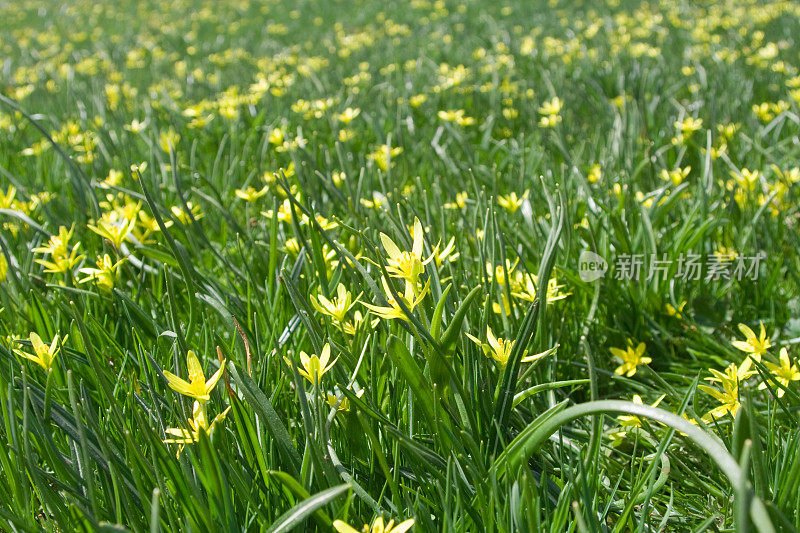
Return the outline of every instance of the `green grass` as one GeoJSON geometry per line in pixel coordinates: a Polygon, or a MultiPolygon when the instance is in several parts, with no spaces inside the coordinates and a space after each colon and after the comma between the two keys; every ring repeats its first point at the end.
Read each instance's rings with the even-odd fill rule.
{"type": "Polygon", "coordinates": [[[295,2],[57,2],[0,2],[0,375],[1,531],[331,531],[337,519],[358,528],[377,519],[414,520],[414,531],[794,531],[800,527],[800,440],[798,380],[776,381],[782,348],[792,369],[800,336],[800,211],[797,4],[677,1],[661,7],[633,1],[295,2]],[[203,406],[170,387],[166,372],[187,380],[187,352],[195,352],[206,378],[223,369],[203,406]],[[750,276],[707,279],[712,258],[736,252],[726,265],[763,253],[764,258],[750,276]],[[728,398],[735,418],[706,390],[730,364],[750,366],[728,398]],[[744,337],[740,324],[765,331],[770,343],[754,361],[731,343],[744,337]],[[611,348],[624,348],[646,344],[634,375],[619,374],[611,348]],[[603,256],[611,269],[595,282],[582,280],[580,258],[587,250],[603,256]],[[320,310],[341,285],[355,303],[339,320],[320,310]],[[330,350],[330,367],[314,385],[300,359],[330,350]],[[48,372],[33,360],[32,332],[58,352],[48,372]],[[407,283],[397,276],[386,236],[402,251],[422,251],[408,258],[407,283]],[[678,269],[692,253],[703,258],[700,279],[686,279],[678,269]],[[641,255],[644,275],[623,280],[620,260],[641,255]],[[103,221],[123,230],[118,244],[96,230],[103,221]],[[406,320],[379,317],[373,310],[392,304],[406,320]],[[113,275],[86,272],[107,254],[113,275]],[[73,230],[66,247],[51,246],[61,228],[73,230]],[[646,279],[655,259],[669,266],[663,276],[646,279]],[[184,431],[192,437],[185,447],[163,442],[184,431]],[[207,430],[193,431],[190,421],[204,415],[207,430]]]}

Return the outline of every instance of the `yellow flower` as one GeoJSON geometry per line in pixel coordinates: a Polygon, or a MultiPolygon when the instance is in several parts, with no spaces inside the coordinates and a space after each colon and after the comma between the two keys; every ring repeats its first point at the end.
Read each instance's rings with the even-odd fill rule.
{"type": "Polygon", "coordinates": [[[563,107],[563,103],[559,97],[555,97],[550,100],[544,102],[540,108],[539,106],[538,112],[543,115],[558,115],[563,107]]]}
{"type": "MultiPolygon", "coordinates": [[[[761,362],[761,356],[771,347],[771,343],[767,337],[763,323],[760,323],[760,335],[757,337],[751,328],[741,322],[738,326],[739,330],[745,335],[746,341],[735,340],[731,342],[734,347],[751,355],[751,357],[757,361],[761,362]]],[[[750,366],[749,360],[742,365],[750,366]]]]}
{"type": "Polygon", "coordinates": [[[188,425],[190,429],[178,428],[169,428],[164,431],[175,438],[163,439],[164,444],[180,444],[176,455],[179,457],[184,446],[198,441],[201,432],[205,432],[209,437],[217,424],[222,423],[231,407],[229,406],[226,410],[219,414],[208,424],[205,406],[198,401],[194,401],[193,414],[192,418],[188,419],[188,425]]]}
{"type": "Polygon", "coordinates": [[[360,199],[360,203],[365,207],[374,209],[379,210],[385,205],[388,200],[386,196],[381,193],[376,191],[372,193],[372,199],[368,200],[363,198],[360,199]]]}
{"type": "Polygon", "coordinates": [[[601,179],[602,175],[602,169],[600,164],[595,164],[590,167],[587,177],[587,180],[591,183],[597,183],[601,179]]]}
{"type": "MultiPolygon", "coordinates": [[[[36,363],[48,372],[51,368],[60,349],[58,341],[60,336],[56,335],[48,347],[35,332],[31,332],[29,337],[34,353],[30,354],[24,351],[17,349],[14,350],[17,354],[36,363]]],[[[64,340],[66,343],[67,336],[64,340]]]]}
{"type": "MultiPolygon", "coordinates": [[[[349,399],[345,396],[338,397],[330,393],[326,393],[326,402],[330,407],[334,407],[338,405],[337,410],[340,411],[350,411],[350,404],[349,399]]],[[[359,399],[364,393],[365,389],[360,389],[356,394],[359,399]]]]}
{"type": "Polygon", "coordinates": [[[427,99],[427,95],[423,94],[419,94],[412,96],[409,98],[409,102],[412,107],[416,108],[423,104],[427,99]]]}
{"type": "Polygon", "coordinates": [[[441,110],[437,113],[438,119],[448,122],[455,122],[461,126],[467,126],[475,123],[475,119],[471,117],[466,116],[464,110],[460,109],[458,110],[441,110]]]}
{"type": "Polygon", "coordinates": [[[169,129],[160,133],[159,138],[159,145],[163,151],[169,153],[171,149],[173,152],[176,150],[178,142],[180,141],[181,137],[174,129],[170,127],[169,129]]]}
{"type": "MultiPolygon", "coordinates": [[[[309,357],[304,351],[300,351],[300,357],[302,368],[298,367],[299,373],[313,385],[319,382],[322,376],[331,369],[338,359],[338,357],[328,364],[330,359],[330,346],[327,342],[322,350],[320,358],[315,354],[309,357]]],[[[292,362],[287,357],[283,357],[288,366],[293,367],[292,362]]]]}
{"type": "Polygon", "coordinates": [[[692,117],[687,117],[683,122],[677,121],[673,124],[678,132],[685,137],[690,136],[693,132],[697,131],[702,128],[703,120],[692,117]]]}
{"type": "Polygon", "coordinates": [[[455,237],[451,237],[446,246],[441,251],[438,245],[434,250],[434,262],[439,269],[445,261],[450,262],[455,262],[461,254],[458,252],[454,252],[455,248],[455,237]]]}
{"type": "Polygon", "coordinates": [[[455,202],[449,203],[445,203],[444,206],[445,209],[461,209],[465,207],[468,199],[468,195],[466,191],[463,191],[456,194],[456,198],[455,202]]]}
{"type": "Polygon", "coordinates": [[[329,300],[324,295],[320,294],[315,297],[310,298],[313,307],[322,314],[332,317],[337,322],[342,323],[344,320],[348,311],[358,302],[357,298],[354,302],[351,293],[346,289],[344,285],[340,283],[337,287],[337,296],[329,300]]]}
{"type": "Polygon", "coordinates": [[[352,108],[348,107],[341,113],[338,116],[338,120],[344,124],[348,124],[357,117],[360,113],[360,108],[352,108]]]}
{"type": "MultiPolygon", "coordinates": [[[[491,327],[487,326],[487,338],[488,344],[484,343],[479,339],[466,332],[467,337],[483,349],[486,356],[491,358],[498,362],[502,366],[506,365],[514,347],[515,341],[495,337],[491,327]]],[[[540,353],[531,355],[525,355],[521,358],[521,362],[526,363],[536,361],[554,352],[558,346],[540,353]]]]}
{"type": "Polygon", "coordinates": [[[191,218],[198,219],[202,218],[204,214],[200,211],[200,207],[192,204],[192,202],[187,202],[188,211],[182,206],[171,206],[171,214],[182,224],[185,225],[191,222],[191,218]]]}
{"type": "Polygon", "coordinates": [[[610,352],[624,363],[615,370],[615,374],[620,375],[626,374],[627,377],[631,377],[636,374],[638,365],[651,363],[652,359],[644,355],[645,343],[640,342],[634,350],[632,341],[629,338],[627,348],[624,350],[617,348],[610,348],[610,352]]]}
{"type": "MultiPolygon", "coordinates": [[[[512,296],[531,302],[536,299],[536,284],[538,280],[537,276],[532,274],[525,274],[520,271],[515,271],[511,279],[511,283],[510,287],[512,296]]],[[[554,274],[548,281],[546,298],[548,304],[567,298],[572,293],[562,293],[561,290],[565,286],[559,283],[554,274]]]]}
{"type": "MultiPolygon", "coordinates": [[[[345,334],[349,335],[354,336],[358,330],[365,321],[365,318],[359,310],[355,310],[353,316],[353,321],[342,323],[342,330],[345,334]]],[[[369,322],[369,327],[374,328],[378,323],[380,318],[376,318],[369,322]]]]}
{"type": "Polygon", "coordinates": [[[17,190],[12,184],[8,188],[6,193],[3,193],[2,189],[0,189],[0,208],[7,209],[12,209],[14,204],[14,200],[17,192],[17,190]]]}
{"type": "Polygon", "coordinates": [[[281,146],[284,142],[285,133],[284,133],[283,129],[279,128],[273,128],[270,133],[268,137],[268,142],[276,146],[281,146]]]}
{"type": "Polygon", "coordinates": [[[686,301],[682,301],[677,308],[670,303],[665,303],[665,309],[668,315],[680,319],[684,316],[682,315],[684,307],[687,303],[686,301]]]}
{"type": "MultiPolygon", "coordinates": [[[[392,295],[385,278],[382,278],[382,282],[389,307],[376,306],[368,303],[361,303],[376,315],[385,319],[399,319],[408,321],[408,318],[398,303],[392,295]]],[[[404,304],[412,314],[417,305],[421,302],[429,289],[430,279],[425,286],[416,298],[417,299],[413,299],[413,292],[407,292],[406,296],[400,296],[404,304]]]]}
{"type": "Polygon", "coordinates": [[[107,239],[113,244],[115,248],[119,248],[128,237],[132,230],[136,222],[136,218],[120,218],[113,221],[103,218],[95,225],[87,225],[88,228],[95,233],[107,239]]]}
{"type": "Polygon", "coordinates": [[[671,170],[662,169],[660,176],[662,180],[667,181],[671,181],[675,186],[680,185],[684,178],[686,178],[691,170],[690,166],[682,168],[678,168],[671,170]]]}
{"type": "Polygon", "coordinates": [[[57,273],[66,274],[85,257],[77,253],[80,246],[80,241],[70,250],[68,244],[72,234],[73,228],[67,230],[65,226],[60,226],[58,235],[51,236],[47,245],[32,249],[35,253],[50,254],[50,260],[37,259],[36,262],[45,267],[44,273],[57,273]]]}
{"type": "Polygon", "coordinates": [[[361,532],[341,520],[335,520],[332,525],[338,533],[404,533],[412,528],[414,524],[414,519],[409,519],[395,525],[394,520],[390,520],[387,524],[384,524],[383,517],[378,517],[371,526],[364,525],[361,532]]]}
{"type": "Polygon", "coordinates": [[[388,255],[386,268],[390,276],[404,279],[406,283],[406,298],[411,299],[415,297],[420,275],[424,272],[424,266],[433,259],[434,253],[427,258],[423,258],[424,233],[419,219],[415,218],[412,234],[413,243],[411,252],[401,251],[391,238],[380,232],[380,238],[385,250],[388,255]]]}
{"type": "Polygon", "coordinates": [[[36,253],[49,254],[52,256],[61,255],[65,255],[68,250],[68,244],[73,232],[72,226],[69,230],[64,226],[60,226],[59,229],[58,235],[51,236],[47,245],[34,248],[32,251],[36,253]]]}
{"type": "Polygon", "coordinates": [[[481,340],[466,332],[467,337],[478,345],[483,349],[485,354],[498,362],[503,366],[507,363],[513,348],[515,341],[501,338],[496,338],[492,332],[491,327],[487,326],[487,336],[488,344],[483,343],[481,340]]]}
{"type": "Polygon", "coordinates": [[[96,262],[97,268],[81,268],[80,272],[88,276],[77,281],[80,283],[94,282],[101,287],[109,290],[113,288],[118,278],[118,267],[128,258],[124,258],[114,263],[108,254],[104,254],[104,256],[96,262]]]}
{"type": "Polygon", "coordinates": [[[382,171],[387,171],[390,162],[403,151],[403,147],[390,147],[387,145],[381,145],[374,151],[368,155],[368,159],[374,161],[382,171]]]}
{"type": "MultiPolygon", "coordinates": [[[[796,381],[800,380],[800,372],[795,364],[792,363],[788,355],[787,349],[785,347],[780,350],[780,365],[765,361],[765,365],[775,377],[775,380],[784,387],[788,387],[790,381],[796,381]]],[[[777,392],[778,398],[783,397],[785,390],[781,387],[777,392]]],[[[762,390],[767,388],[767,382],[762,382],[758,388],[762,390]]]]}
{"type": "Polygon", "coordinates": [[[562,118],[560,115],[548,115],[546,116],[541,116],[539,122],[539,126],[545,128],[554,128],[557,124],[561,122],[562,118]]]}
{"type": "MultiPolygon", "coordinates": [[[[622,427],[624,428],[643,427],[639,417],[634,415],[621,415],[617,416],[617,420],[622,427]]],[[[641,397],[638,394],[633,396],[633,403],[639,405],[644,405],[641,397]]],[[[665,398],[666,394],[662,394],[650,407],[657,407],[664,398],[665,398]]]]}
{"type": "Polygon", "coordinates": [[[240,198],[250,203],[254,202],[259,198],[265,195],[268,190],[268,186],[264,186],[262,189],[258,190],[251,186],[250,186],[245,189],[235,189],[235,195],[240,198]]]}
{"type": "Polygon", "coordinates": [[[731,171],[731,175],[743,189],[750,190],[754,189],[761,175],[760,170],[750,170],[746,168],[742,168],[739,172],[731,171]]]}
{"type": "Polygon", "coordinates": [[[499,196],[497,200],[499,205],[505,208],[508,212],[512,214],[516,212],[523,203],[525,199],[527,199],[529,195],[529,191],[527,189],[519,198],[515,192],[511,192],[510,194],[504,195],[499,196]]]}
{"type": "Polygon", "coordinates": [[[225,360],[207,382],[198,359],[193,351],[189,350],[187,354],[187,365],[189,377],[189,383],[168,371],[163,372],[171,389],[179,393],[193,398],[202,404],[204,404],[209,401],[211,392],[221,377],[225,367],[225,360]]]}
{"type": "Polygon", "coordinates": [[[107,188],[119,186],[122,181],[123,173],[114,169],[110,169],[107,178],[98,184],[100,188],[107,188]]]}
{"type": "Polygon", "coordinates": [[[739,367],[735,364],[731,364],[723,373],[715,369],[709,369],[713,376],[705,379],[710,382],[720,381],[722,387],[722,391],[704,384],[698,385],[698,388],[718,400],[721,404],[702,417],[703,421],[710,422],[714,417],[719,418],[728,413],[734,418],[740,407],[738,393],[739,382],[755,373],[748,370],[749,366],[749,358],[747,364],[739,367]]]}

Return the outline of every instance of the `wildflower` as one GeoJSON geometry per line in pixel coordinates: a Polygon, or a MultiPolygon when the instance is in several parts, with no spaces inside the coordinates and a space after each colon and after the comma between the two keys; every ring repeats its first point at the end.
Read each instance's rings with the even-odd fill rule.
{"type": "MultiPolygon", "coordinates": [[[[616,417],[620,425],[624,428],[642,427],[641,419],[637,416],[633,415],[621,415],[616,417]]],[[[638,394],[633,396],[632,403],[639,405],[644,405],[641,397],[638,394]]],[[[665,398],[666,394],[662,394],[654,403],[649,406],[653,407],[657,407],[664,398],[665,398]]]]}
{"type": "Polygon", "coordinates": [[[461,253],[455,252],[455,237],[451,237],[446,246],[440,250],[438,244],[434,251],[434,262],[439,269],[445,261],[452,262],[457,260],[460,254],[461,253]]]}
{"type": "Polygon", "coordinates": [[[595,164],[590,167],[587,177],[587,180],[591,183],[596,183],[601,180],[602,174],[602,169],[600,164],[595,164]]]}
{"type": "Polygon", "coordinates": [[[739,367],[735,364],[731,364],[723,373],[715,369],[709,369],[713,376],[705,379],[710,382],[719,381],[722,386],[722,391],[704,384],[698,385],[698,388],[718,400],[722,404],[705,414],[702,419],[707,422],[711,421],[712,417],[719,418],[728,413],[734,418],[740,407],[738,394],[739,382],[754,374],[754,372],[748,370],[750,365],[748,364],[739,367]]]}
{"type": "Polygon", "coordinates": [[[198,441],[200,437],[200,433],[203,432],[210,436],[216,426],[224,421],[229,410],[230,406],[214,418],[208,425],[206,409],[199,401],[195,401],[193,407],[193,417],[187,420],[190,429],[176,428],[167,428],[166,433],[175,437],[162,440],[166,444],[180,444],[176,456],[179,457],[181,452],[186,444],[191,444],[198,441]]]}
{"type": "MultiPolygon", "coordinates": [[[[292,214],[293,212],[291,202],[287,197],[281,204],[278,208],[277,213],[277,217],[278,221],[288,223],[292,223],[292,214]]],[[[271,208],[270,210],[260,213],[268,219],[272,219],[275,213],[271,208]]]]}
{"type": "Polygon", "coordinates": [[[200,207],[192,204],[192,202],[187,202],[186,205],[187,209],[182,206],[171,206],[171,214],[183,225],[190,223],[192,218],[196,220],[203,217],[203,213],[200,211],[200,207]]]}
{"type": "MultiPolygon", "coordinates": [[[[363,533],[404,533],[412,528],[414,524],[414,519],[409,519],[395,525],[393,519],[384,525],[383,517],[379,516],[370,526],[364,525],[361,531],[363,533]]],[[[357,529],[340,520],[335,520],[332,525],[336,531],[340,533],[360,533],[357,529]]]]}
{"type": "Polygon", "coordinates": [[[467,126],[475,123],[475,119],[471,117],[466,116],[464,110],[460,109],[458,110],[440,110],[437,114],[438,118],[446,122],[455,122],[461,126],[467,126]]]}
{"type": "Polygon", "coordinates": [[[412,107],[416,108],[422,105],[427,99],[427,95],[423,94],[416,94],[418,95],[414,95],[409,98],[409,102],[412,107]]]}
{"type": "Polygon", "coordinates": [[[107,177],[103,181],[98,184],[100,188],[104,188],[104,189],[118,186],[122,183],[123,174],[122,172],[114,169],[110,169],[107,177]]]}
{"type": "Polygon", "coordinates": [[[359,115],[361,110],[358,108],[352,108],[348,107],[341,113],[338,116],[339,121],[344,124],[348,124],[354,120],[359,115]]]}
{"type": "MultiPolygon", "coordinates": [[[[487,357],[490,357],[496,361],[502,366],[506,365],[514,347],[515,341],[502,338],[496,338],[490,326],[487,326],[487,338],[488,344],[484,343],[479,339],[466,332],[467,337],[481,347],[487,357]]],[[[524,355],[520,361],[524,363],[536,361],[554,352],[555,348],[539,353],[540,354],[524,355]]]]}
{"type": "Polygon", "coordinates": [[[688,175],[691,170],[690,166],[682,168],[678,168],[671,170],[662,169],[660,176],[662,180],[667,181],[671,181],[675,186],[679,185],[688,175]]]}
{"type": "MultiPolygon", "coordinates": [[[[29,337],[34,353],[30,354],[24,351],[17,349],[14,350],[17,354],[38,364],[46,371],[50,371],[60,348],[58,341],[60,336],[56,335],[48,347],[35,332],[31,332],[29,337]]],[[[66,343],[67,336],[64,340],[66,343]]]]}
{"type": "Polygon", "coordinates": [[[746,168],[742,168],[739,172],[731,171],[731,175],[743,189],[749,190],[753,190],[759,179],[761,174],[759,170],[750,170],[746,168]]]}
{"type": "Polygon", "coordinates": [[[515,192],[511,192],[510,194],[499,196],[497,201],[500,206],[505,208],[508,213],[512,214],[516,212],[523,203],[529,196],[529,192],[527,189],[519,198],[515,192]]]}
{"type": "Polygon", "coordinates": [[[374,161],[381,170],[385,172],[387,169],[392,159],[402,153],[403,149],[402,147],[391,147],[387,145],[381,145],[375,149],[372,153],[368,154],[368,159],[374,161]]]}
{"type": "MultiPolygon", "coordinates": [[[[536,275],[529,274],[525,274],[519,271],[515,271],[511,280],[511,293],[514,297],[531,302],[536,299],[536,286],[538,279],[536,275]]],[[[564,284],[559,284],[557,279],[554,274],[548,281],[546,297],[548,304],[567,298],[572,293],[564,293],[560,290],[564,288],[564,284]]]]}
{"type": "Polygon", "coordinates": [[[221,377],[225,367],[225,360],[207,382],[198,359],[193,351],[189,350],[187,354],[187,364],[189,379],[189,383],[168,371],[164,371],[163,373],[172,389],[179,393],[193,398],[202,404],[204,404],[209,401],[211,392],[221,377]]]}
{"type": "MultiPolygon", "coordinates": [[[[345,334],[349,335],[354,336],[363,323],[365,323],[365,318],[359,310],[354,311],[352,322],[344,322],[342,325],[342,330],[345,334]]],[[[380,318],[376,318],[369,322],[370,327],[373,328],[378,324],[380,318]]]]}
{"type": "Polygon", "coordinates": [[[108,254],[104,254],[102,258],[97,260],[96,264],[97,268],[81,268],[79,272],[88,276],[77,281],[80,283],[94,282],[99,286],[109,290],[113,288],[118,278],[118,267],[127,260],[124,258],[114,263],[108,254]]]}
{"type": "Polygon", "coordinates": [[[337,287],[337,296],[329,300],[324,295],[320,294],[315,297],[310,298],[313,307],[322,314],[332,317],[337,322],[342,323],[347,313],[358,301],[358,298],[354,301],[350,292],[346,289],[344,285],[340,283],[337,287]]]}
{"type": "Polygon", "coordinates": [[[652,359],[644,355],[645,343],[640,342],[634,350],[632,341],[629,338],[627,348],[624,350],[617,348],[610,348],[610,352],[616,357],[621,360],[623,364],[616,368],[615,374],[620,375],[625,374],[628,378],[636,374],[638,365],[651,363],[652,359]]]}
{"type": "MultiPolygon", "coordinates": [[[[612,446],[619,446],[630,431],[636,431],[637,429],[642,427],[642,421],[638,416],[632,415],[621,415],[616,417],[620,427],[609,435],[612,440],[612,446]]],[[[635,405],[644,405],[642,398],[638,394],[633,396],[632,401],[635,405]]],[[[667,395],[663,394],[650,406],[653,407],[657,407],[665,397],[667,395]]]]}
{"type": "Polygon", "coordinates": [[[270,133],[268,137],[268,142],[275,146],[282,146],[284,142],[285,132],[280,128],[273,128],[270,133]]]}
{"type": "Polygon", "coordinates": [[[259,198],[265,195],[268,190],[268,186],[264,186],[262,189],[258,190],[251,186],[250,186],[245,189],[235,189],[235,195],[240,198],[250,203],[254,202],[259,198]]]}
{"type": "Polygon", "coordinates": [[[32,251],[36,253],[55,255],[64,255],[68,250],[68,244],[73,232],[72,226],[69,230],[64,226],[60,226],[58,234],[50,237],[47,245],[41,246],[33,249],[32,251]]]}
{"type": "Polygon", "coordinates": [[[85,256],[77,254],[80,246],[80,242],[76,243],[74,247],[69,248],[69,241],[72,235],[73,227],[68,230],[64,226],[60,226],[58,235],[51,236],[47,245],[41,246],[33,249],[32,252],[50,255],[50,260],[37,259],[36,262],[45,267],[44,273],[58,273],[65,274],[71,271],[85,256]]]}
{"type": "Polygon", "coordinates": [[[673,123],[678,133],[675,138],[672,139],[673,144],[682,144],[693,135],[692,134],[702,128],[703,120],[692,117],[688,117],[682,121],[677,121],[673,123]]]}
{"type": "MultiPolygon", "coordinates": [[[[326,403],[331,407],[337,407],[337,411],[344,411],[346,412],[350,410],[350,404],[349,400],[346,396],[342,396],[338,397],[335,395],[326,392],[326,403]]],[[[360,398],[363,396],[365,389],[361,389],[356,393],[356,397],[360,398]]]]}
{"type": "MultiPolygon", "coordinates": [[[[338,357],[328,364],[330,359],[330,345],[326,343],[319,357],[315,354],[309,357],[304,351],[300,351],[300,357],[302,368],[298,367],[299,373],[313,385],[317,384],[323,375],[331,369],[338,359],[338,357]]],[[[294,366],[287,357],[283,358],[290,367],[294,366]]]]}
{"type": "Polygon", "coordinates": [[[540,108],[539,106],[538,112],[543,115],[557,115],[562,110],[563,104],[559,97],[555,97],[550,100],[544,102],[540,108]]]}
{"type": "Polygon", "coordinates": [[[360,203],[365,207],[374,209],[379,210],[386,204],[388,200],[386,196],[379,192],[376,191],[372,193],[372,200],[360,199],[360,203]]]}
{"type": "Polygon", "coordinates": [[[160,133],[159,138],[159,145],[163,151],[168,153],[172,150],[174,152],[177,145],[181,138],[180,134],[177,133],[173,128],[169,128],[169,129],[160,133]]]}
{"type": "Polygon", "coordinates": [[[467,191],[463,191],[456,194],[455,202],[449,203],[445,203],[444,206],[445,209],[461,209],[465,207],[468,199],[467,191]]]}
{"type": "Polygon", "coordinates": [[[124,129],[133,133],[137,134],[143,131],[147,125],[147,121],[140,121],[137,119],[133,119],[131,123],[123,126],[124,129]]]}
{"type": "MultiPolygon", "coordinates": [[[[760,332],[758,338],[751,328],[741,322],[738,326],[739,330],[745,335],[746,341],[736,340],[730,342],[736,348],[744,352],[749,353],[751,357],[757,361],[761,362],[761,357],[772,346],[769,340],[766,336],[766,332],[763,323],[760,323],[760,332]]],[[[749,367],[750,364],[749,359],[743,365],[749,367]]]]}
{"type": "Polygon", "coordinates": [[[474,342],[483,349],[485,354],[497,361],[503,366],[507,363],[514,345],[515,341],[495,337],[490,327],[487,326],[487,338],[488,344],[484,344],[481,340],[467,333],[468,338],[474,342]]]}
{"type": "Polygon", "coordinates": [[[113,244],[115,248],[119,248],[128,237],[133,229],[136,222],[136,218],[121,218],[113,221],[103,218],[95,225],[90,224],[86,226],[95,233],[107,239],[113,244]]]}
{"type": "Polygon", "coordinates": [[[14,205],[14,200],[17,193],[17,189],[13,186],[9,186],[5,194],[0,188],[0,208],[5,209],[12,209],[14,205]]]}
{"type": "Polygon", "coordinates": [[[555,97],[550,100],[543,103],[541,107],[539,107],[538,111],[541,115],[539,123],[540,127],[549,128],[555,127],[562,119],[560,112],[563,106],[563,102],[557,97],[555,97]]]}
{"type": "MultiPolygon", "coordinates": [[[[408,321],[408,318],[390,291],[387,281],[384,276],[382,280],[386,298],[389,304],[389,307],[380,306],[364,303],[362,304],[376,315],[385,319],[400,319],[408,321]]],[[[401,300],[411,314],[423,299],[429,289],[430,279],[414,300],[413,290],[407,292],[405,296],[400,296],[401,300]]]]}
{"type": "Polygon", "coordinates": [[[411,292],[415,295],[419,281],[419,277],[424,271],[424,266],[433,259],[434,253],[427,258],[423,257],[423,243],[424,236],[422,226],[418,218],[415,218],[412,234],[413,244],[411,252],[401,251],[391,238],[380,232],[380,239],[388,256],[386,269],[392,277],[401,278],[406,281],[406,293],[411,292]]]}
{"type": "MultiPolygon", "coordinates": [[[[800,380],[800,372],[795,364],[792,363],[788,355],[787,349],[785,347],[780,350],[780,364],[775,364],[767,361],[763,362],[774,376],[776,381],[781,384],[784,388],[778,389],[777,394],[779,398],[783,396],[785,392],[785,388],[788,387],[790,381],[796,381],[800,380]]],[[[767,382],[763,382],[759,386],[759,390],[767,389],[767,382]]]]}
{"type": "Polygon", "coordinates": [[[684,307],[687,303],[686,301],[682,301],[676,308],[669,302],[665,304],[665,309],[668,315],[680,319],[684,316],[682,315],[684,307]]]}

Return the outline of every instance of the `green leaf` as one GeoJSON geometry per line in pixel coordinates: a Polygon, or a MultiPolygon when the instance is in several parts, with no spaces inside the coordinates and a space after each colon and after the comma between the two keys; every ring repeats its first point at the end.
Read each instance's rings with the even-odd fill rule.
{"type": "Polygon", "coordinates": [[[304,522],[307,517],[322,507],[328,504],[351,488],[349,484],[343,484],[324,490],[304,500],[279,517],[267,530],[267,533],[279,533],[292,530],[293,528],[298,527],[304,522]]]}
{"type": "Polygon", "coordinates": [[[241,373],[233,363],[229,363],[227,367],[234,380],[240,387],[246,400],[257,414],[266,424],[269,432],[275,440],[278,451],[286,462],[291,475],[298,477],[301,462],[300,457],[285,426],[265,395],[246,374],[241,373]]]}

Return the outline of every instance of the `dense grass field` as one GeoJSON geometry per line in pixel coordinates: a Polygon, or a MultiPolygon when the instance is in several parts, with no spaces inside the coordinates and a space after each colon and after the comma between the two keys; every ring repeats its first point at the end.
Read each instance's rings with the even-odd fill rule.
{"type": "Polygon", "coordinates": [[[794,2],[579,0],[254,1],[0,1],[0,531],[357,531],[582,532],[619,531],[796,531],[800,526],[800,259],[800,36],[800,5],[794,2]]]}

